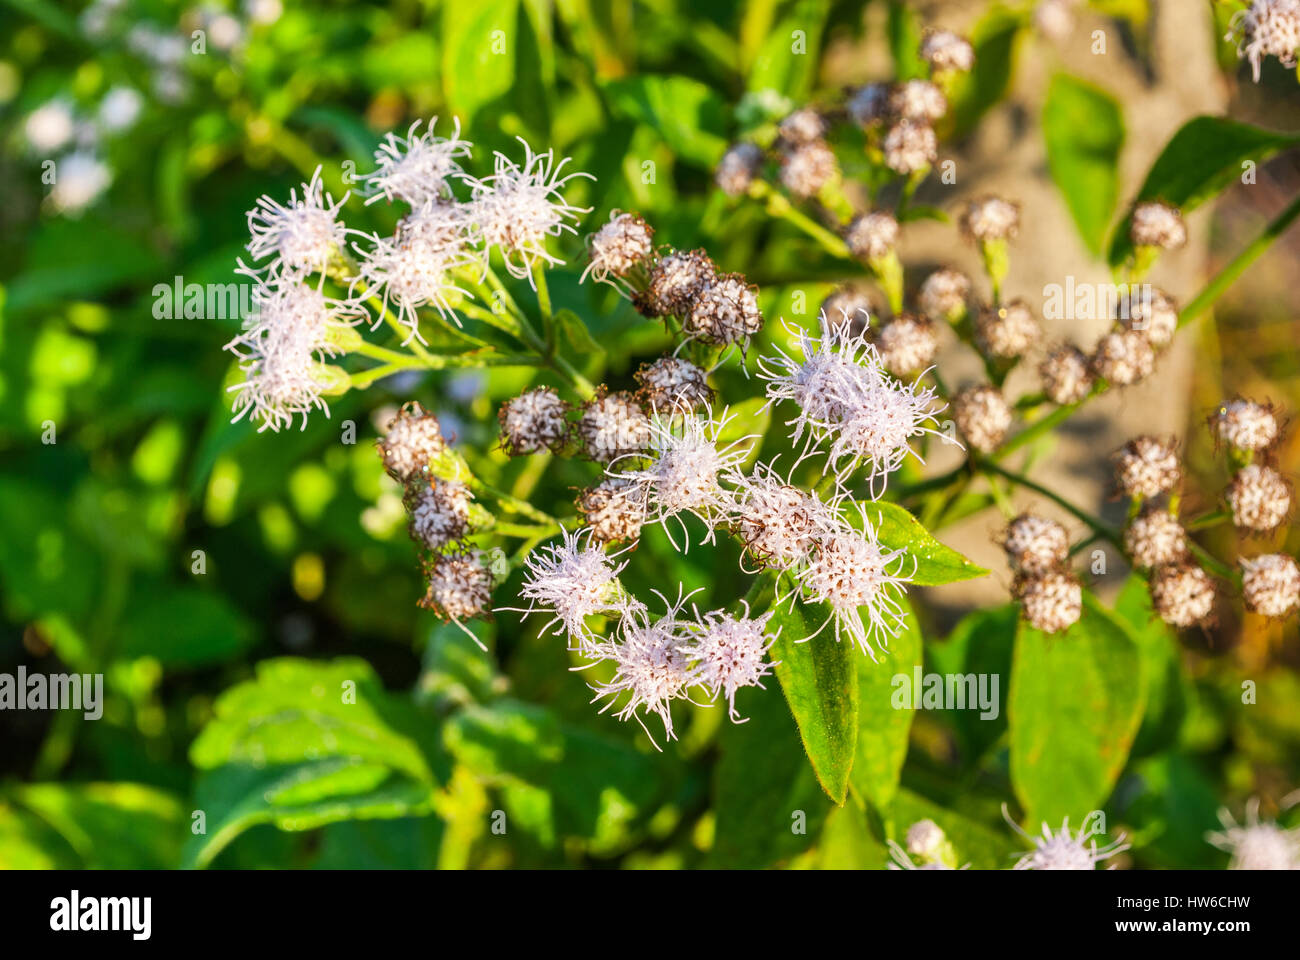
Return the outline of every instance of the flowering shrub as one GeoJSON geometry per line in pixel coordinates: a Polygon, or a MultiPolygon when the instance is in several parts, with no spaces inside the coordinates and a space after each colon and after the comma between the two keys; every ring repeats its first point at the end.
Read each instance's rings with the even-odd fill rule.
{"type": "MultiPolygon", "coordinates": [[[[1113,510],[1035,476],[1085,411],[1156,378],[1234,282],[1300,214],[1293,200],[1188,298],[1153,286],[1149,278],[1208,234],[1193,211],[1298,138],[1216,116],[1183,117],[1125,204],[1118,201],[1123,119],[1117,98],[1064,72],[1053,79],[1042,121],[1047,165],[1084,248],[1112,271],[1096,335],[1066,338],[1017,265],[1039,209],[966,171],[969,139],[1007,93],[1017,43],[1045,46],[1076,31],[1077,3],[995,6],[963,34],[924,23],[904,3],[878,3],[893,64],[839,88],[819,78],[838,19],[780,3],[777,24],[746,10],[700,72],[680,69],[681,51],[638,72],[636,42],[562,10],[566,40],[504,2],[416,29],[391,12],[360,52],[313,39],[326,62],[280,89],[277,65],[311,35],[293,12],[253,3],[241,20],[206,9],[188,16],[224,59],[194,67],[159,32],[96,0],[79,29],[122,32],[155,72],[153,102],[113,86],[100,100],[100,127],[123,132],[152,111],[193,112],[197,140],[164,157],[160,183],[239,165],[206,213],[220,242],[191,223],[184,189],[162,203],[193,277],[240,278],[249,306],[226,317],[135,263],[68,291],[67,321],[41,335],[84,350],[114,310],[164,320],[114,360],[112,378],[131,380],[119,416],[143,434],[127,452],[140,489],[127,494],[96,475],[124,451],[92,448],[110,413],[79,402],[65,427],[67,380],[51,376],[28,396],[28,417],[54,438],[24,455],[34,473],[71,469],[65,436],[85,449],[72,531],[7,515],[45,551],[35,573],[0,556],[26,644],[85,674],[108,672],[112,725],[142,737],[115,767],[57,721],[35,750],[36,780],[86,769],[60,786],[88,803],[151,811],[165,865],[368,864],[364,830],[376,830],[379,865],[845,865],[900,869],[1080,869],[1201,865],[1300,867],[1287,790],[1300,767],[1267,751],[1248,761],[1272,772],[1245,783],[1207,726],[1254,727],[1254,678],[1206,676],[1207,641],[1248,616],[1294,633],[1300,570],[1293,553],[1286,407],[1258,391],[1228,396],[1180,437],[1120,428],[1127,442],[1088,453],[1108,467],[1113,510]],[[364,62],[365,120],[326,104],[353,96],[343,52],[364,62]],[[921,230],[941,239],[950,263],[925,262],[908,245],[921,230]],[[154,310],[105,304],[132,283],[154,291],[154,310]],[[144,762],[175,750],[186,793],[144,762]],[[954,529],[977,517],[1006,562],[954,529]],[[192,356],[156,358],[165,336],[202,343],[192,356]],[[63,579],[105,580],[104,596],[56,592],[63,579]],[[1199,799],[1177,826],[1169,805],[1187,783],[1199,799]],[[431,45],[442,64],[436,95],[421,86],[431,45]],[[79,568],[82,539],[102,544],[93,573],[79,568]],[[212,101],[190,87],[190,73],[213,76],[212,101]],[[319,849],[289,848],[303,830],[323,838],[319,849]]],[[[1294,68],[1300,11],[1286,0],[1257,0],[1215,20],[1222,48],[1257,83],[1269,57],[1294,68]]],[[[42,210],[54,238],[96,236],[94,205],[114,181],[97,138],[59,162],[42,210]]],[[[14,863],[63,863],[31,827],[45,784],[22,781],[0,808],[14,863]]],[[[55,154],[76,140],[78,106],[56,96],[26,114],[27,159],[55,154]]],[[[11,291],[18,312],[52,306],[31,264],[11,291]]],[[[1278,669],[1268,689],[1284,700],[1295,672],[1278,669]]],[[[14,477],[15,503],[35,487],[14,477]]]]}

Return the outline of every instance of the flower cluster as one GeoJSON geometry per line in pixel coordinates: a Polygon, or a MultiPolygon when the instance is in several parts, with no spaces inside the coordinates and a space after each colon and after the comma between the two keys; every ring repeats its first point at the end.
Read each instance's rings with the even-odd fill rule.
{"type": "Polygon", "coordinates": [[[1067,567],[1069,552],[1069,537],[1065,528],[1055,521],[1032,514],[1022,514],[1013,519],[1002,535],[1002,544],[1015,575],[1012,592],[1021,603],[1025,619],[1034,627],[1046,633],[1057,633],[1066,630],[1079,619],[1082,609],[1082,588],[1079,580],[1067,567]]]}

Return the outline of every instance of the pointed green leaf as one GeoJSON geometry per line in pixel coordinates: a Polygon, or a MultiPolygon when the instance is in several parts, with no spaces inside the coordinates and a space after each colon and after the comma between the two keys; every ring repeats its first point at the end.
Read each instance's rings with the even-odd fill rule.
{"type": "Polygon", "coordinates": [[[989,571],[971,562],[955,550],[939,542],[903,507],[882,500],[869,505],[866,518],[874,525],[881,544],[892,549],[907,548],[906,569],[910,570],[913,562],[917,563],[915,575],[910,582],[920,586],[935,586],[985,576],[989,571]]]}
{"type": "Polygon", "coordinates": [[[780,631],[769,656],[778,663],[775,671],[798,727],[801,738],[819,783],[834,802],[841,805],[846,797],[858,730],[858,687],[856,658],[864,656],[851,642],[837,642],[830,626],[811,641],[798,642],[819,625],[829,613],[819,605],[799,605],[786,601],[771,620],[770,629],[780,631]]]}
{"type": "Polygon", "coordinates": [[[1082,239],[1093,254],[1100,255],[1118,195],[1118,161],[1125,134],[1122,115],[1117,101],[1103,89],[1065,74],[1057,74],[1052,78],[1043,110],[1042,121],[1049,167],[1053,180],[1062,193],[1082,239]]]}
{"type": "Polygon", "coordinates": [[[1077,822],[1106,801],[1126,761],[1142,715],[1142,666],[1138,649],[1125,626],[1085,590],[1083,615],[1067,632],[1049,636],[1022,622],[1017,635],[1008,705],[1011,780],[1029,823],[1058,823],[1067,815],[1077,822]]]}

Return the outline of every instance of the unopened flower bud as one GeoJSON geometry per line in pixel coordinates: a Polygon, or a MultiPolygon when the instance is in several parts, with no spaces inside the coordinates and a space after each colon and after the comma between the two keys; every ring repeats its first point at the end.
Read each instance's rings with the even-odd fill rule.
{"type": "Polygon", "coordinates": [[[653,228],[640,216],[616,211],[608,222],[588,238],[589,264],[583,274],[584,279],[589,273],[596,281],[607,281],[610,276],[622,278],[653,256],[653,228]]]}
{"type": "Polygon", "coordinates": [[[806,198],[814,196],[829,182],[838,175],[839,169],[835,154],[823,140],[817,140],[799,145],[783,153],[780,175],[782,183],[795,197],[806,198]]]}
{"type": "Polygon", "coordinates": [[[908,852],[915,856],[928,860],[937,859],[947,841],[945,833],[933,820],[924,819],[913,824],[908,830],[906,837],[906,848],[908,852]]]}
{"type": "Polygon", "coordinates": [[[991,195],[985,195],[972,200],[968,203],[960,219],[961,230],[974,242],[986,242],[1012,239],[1017,235],[1019,226],[1019,205],[991,195]]]}
{"type": "Polygon", "coordinates": [[[929,320],[917,314],[905,312],[882,327],[878,333],[876,343],[881,359],[890,373],[900,377],[926,369],[932,364],[938,345],[933,327],[929,320]]]}
{"type": "Polygon", "coordinates": [[[1045,633],[1053,634],[1065,631],[1080,618],[1082,607],[1082,588],[1077,578],[1065,571],[1057,569],[1040,574],[1023,574],[1018,576],[1013,587],[1013,593],[1020,602],[1025,619],[1034,628],[1045,633]]]}
{"type": "Polygon", "coordinates": [[[1016,299],[995,308],[989,307],[981,311],[976,320],[975,327],[976,340],[982,352],[991,357],[999,359],[1014,359],[1027,352],[1041,337],[1041,329],[1028,305],[1022,300],[1016,299]]]}
{"type": "Polygon", "coordinates": [[[919,294],[919,302],[922,311],[931,318],[939,321],[954,322],[966,312],[971,286],[969,279],[963,274],[953,269],[941,268],[931,273],[922,284],[919,294]]]}
{"type": "Polygon", "coordinates": [[[927,169],[937,160],[937,138],[933,129],[928,124],[908,119],[903,119],[896,122],[887,132],[882,146],[886,165],[895,172],[904,175],[927,169]]]}
{"type": "Polygon", "coordinates": [[[409,517],[410,536],[414,541],[436,552],[461,539],[468,533],[470,524],[470,492],[463,484],[433,478],[428,483],[416,482],[408,486],[405,499],[409,517]]]}
{"type": "Polygon", "coordinates": [[[1153,574],[1150,586],[1153,606],[1161,619],[1173,626],[1183,628],[1208,622],[1212,615],[1216,592],[1213,580],[1198,566],[1184,562],[1157,567],[1153,574]]]}
{"type": "Polygon", "coordinates": [[[577,509],[583,516],[595,541],[602,543],[631,542],[637,540],[646,518],[647,506],[644,488],[625,478],[611,476],[594,487],[581,491],[576,500],[577,509]]]}
{"type": "Polygon", "coordinates": [[[1141,333],[1134,330],[1120,330],[1104,335],[1098,344],[1090,361],[1094,374],[1117,386],[1128,386],[1138,382],[1151,374],[1155,364],[1155,352],[1149,340],[1141,333]]]}
{"type": "Polygon", "coordinates": [[[1116,466],[1116,485],[1120,493],[1128,497],[1153,497],[1173,489],[1181,480],[1181,469],[1176,448],[1172,441],[1165,441],[1145,434],[1132,440],[1115,454],[1116,466]]]}
{"type": "Polygon", "coordinates": [[[948,108],[947,100],[941,90],[934,84],[926,80],[914,79],[898,84],[891,90],[889,101],[891,113],[899,118],[926,123],[931,123],[940,119],[944,116],[948,108]]]}
{"type": "Polygon", "coordinates": [[[812,107],[803,107],[787,115],[778,125],[778,133],[784,144],[793,147],[803,146],[823,139],[827,131],[825,119],[812,107]]]}
{"type": "Polygon", "coordinates": [[[885,212],[872,212],[855,217],[850,223],[845,233],[845,240],[852,254],[859,259],[869,262],[882,260],[894,252],[899,233],[899,224],[893,215],[885,212]]]}
{"type": "Polygon", "coordinates": [[[715,171],[715,184],[728,195],[735,196],[746,193],[762,164],[762,151],[755,143],[741,142],[732,145],[724,154],[715,171]]]}
{"type": "Polygon", "coordinates": [[[1240,563],[1242,570],[1242,586],[1246,607],[1251,611],[1268,617],[1279,618],[1287,616],[1300,604],[1300,567],[1292,556],[1282,554],[1270,554],[1252,558],[1241,558],[1240,563]]]}
{"type": "Polygon", "coordinates": [[[541,387],[526,392],[502,405],[498,415],[503,449],[512,457],[536,452],[542,449],[558,450],[564,446],[569,437],[570,425],[566,418],[569,406],[551,387],[541,387]]]}
{"type": "Polygon", "coordinates": [[[387,473],[401,484],[428,472],[431,459],[441,453],[446,447],[437,419],[417,402],[412,401],[404,405],[388,427],[387,434],[376,442],[387,473]]]}
{"type": "Polygon", "coordinates": [[[1043,361],[1039,369],[1044,393],[1053,402],[1060,405],[1069,405],[1080,401],[1086,397],[1091,390],[1094,382],[1087,357],[1078,348],[1071,345],[1063,345],[1053,350],[1043,361]]]}
{"type": "Polygon", "coordinates": [[[1152,288],[1149,301],[1139,296],[1127,295],[1121,304],[1121,322],[1125,328],[1141,332],[1154,347],[1162,348],[1171,342],[1177,329],[1178,321],[1177,305],[1172,298],[1157,288],[1152,288]]]}
{"type": "Polygon", "coordinates": [[[867,328],[870,322],[871,304],[869,297],[861,289],[845,286],[832,291],[821,304],[819,314],[824,316],[827,324],[832,325],[847,324],[847,334],[851,338],[861,335],[867,328]]]}
{"type": "Polygon", "coordinates": [[[716,267],[705,251],[698,249],[690,251],[674,251],[658,259],[651,270],[649,286],[647,292],[647,305],[654,315],[684,317],[699,294],[717,279],[716,267]]]}
{"type": "Polygon", "coordinates": [[[1124,546],[1134,565],[1140,568],[1153,568],[1182,561],[1187,553],[1187,536],[1177,517],[1162,508],[1149,506],[1138,516],[1131,521],[1124,533],[1124,546]]]}
{"type": "Polygon", "coordinates": [[[711,402],[713,394],[703,370],[688,361],[670,355],[662,357],[651,364],[643,364],[634,376],[640,385],[639,398],[644,407],[661,415],[674,415],[688,413],[701,409],[711,402]]]}
{"type": "Polygon", "coordinates": [[[934,73],[955,72],[968,72],[973,68],[975,57],[973,46],[967,39],[953,32],[941,30],[933,30],[925,35],[920,48],[920,56],[927,61],[934,73]]]}
{"type": "Polygon", "coordinates": [[[1239,451],[1260,451],[1271,446],[1280,433],[1278,421],[1271,407],[1239,398],[1223,403],[1209,420],[1218,440],[1239,451]]]}
{"type": "Polygon", "coordinates": [[[463,622],[488,611],[495,579],[485,560],[485,554],[476,550],[455,550],[427,558],[425,564],[427,591],[419,605],[432,611],[440,618],[457,622],[463,622]]]}
{"type": "Polygon", "coordinates": [[[1137,247],[1149,247],[1171,250],[1184,246],[1187,240],[1186,226],[1177,208],[1158,202],[1151,201],[1138,204],[1133,211],[1130,234],[1132,243],[1137,247]]]}
{"type": "Polygon", "coordinates": [[[1236,473],[1226,492],[1226,498],[1232,513],[1233,523],[1237,528],[1266,533],[1276,528],[1284,522],[1290,511],[1292,496],[1291,486],[1276,469],[1258,464],[1248,464],[1236,473]]]}
{"type": "Polygon", "coordinates": [[[683,331],[688,335],[716,345],[724,346],[734,343],[744,343],[762,328],[763,317],[758,307],[756,289],[747,283],[743,275],[732,273],[719,276],[714,283],[700,291],[683,321],[683,331]]]}
{"type": "Polygon", "coordinates": [[[984,453],[990,452],[1001,444],[1012,422],[1012,411],[998,389],[987,384],[965,388],[953,400],[954,416],[958,429],[975,449],[984,453]]]}
{"type": "Polygon", "coordinates": [[[1002,537],[1002,545],[1012,568],[1019,573],[1038,574],[1044,573],[1064,563],[1068,556],[1069,548],[1069,537],[1065,528],[1055,521],[1032,514],[1022,514],[1011,521],[1002,537]]]}
{"type": "Polygon", "coordinates": [[[651,436],[651,423],[631,393],[622,392],[609,393],[602,387],[598,395],[586,404],[578,424],[578,431],[586,451],[590,457],[600,463],[609,464],[619,457],[639,452],[648,448],[651,436]]]}

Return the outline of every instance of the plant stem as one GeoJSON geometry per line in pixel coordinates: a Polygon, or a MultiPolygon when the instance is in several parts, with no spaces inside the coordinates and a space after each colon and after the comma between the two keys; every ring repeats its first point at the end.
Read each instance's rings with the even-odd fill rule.
{"type": "Polygon", "coordinates": [[[502,507],[512,512],[525,516],[542,524],[558,529],[559,524],[555,518],[525,501],[489,485],[476,477],[470,479],[470,487],[477,493],[483,493],[497,501],[502,507]]]}
{"type": "Polygon", "coordinates": [[[1005,469],[990,459],[980,458],[974,462],[977,468],[993,473],[1049,499],[1084,523],[1096,534],[1106,539],[1122,551],[1122,543],[1119,533],[1099,519],[1072,503],[1053,491],[1021,475],[1005,469]]]}
{"type": "Polygon", "coordinates": [[[1220,509],[1212,511],[1190,520],[1184,525],[1184,529],[1189,532],[1210,528],[1231,519],[1229,511],[1220,509]]]}
{"type": "Polygon", "coordinates": [[[546,352],[548,356],[554,355],[556,348],[556,338],[553,319],[551,299],[547,282],[544,262],[539,260],[534,265],[532,273],[537,296],[538,306],[543,322],[543,331],[545,336],[546,352]]]}
{"type": "Polygon", "coordinates": [[[846,244],[841,238],[800,211],[783,195],[776,191],[764,181],[755,180],[750,188],[750,197],[765,200],[768,213],[787,221],[818,242],[828,253],[840,259],[852,260],[853,258],[846,244]]]}

